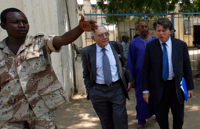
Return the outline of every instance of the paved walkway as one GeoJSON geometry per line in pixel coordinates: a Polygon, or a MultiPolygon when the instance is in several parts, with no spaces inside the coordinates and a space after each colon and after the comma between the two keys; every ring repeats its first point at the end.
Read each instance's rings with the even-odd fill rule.
{"type": "MultiPolygon", "coordinates": [[[[63,105],[55,112],[58,129],[101,129],[100,123],[98,118],[94,110],[90,101],[86,100],[85,96],[80,96],[76,95],[71,101],[64,105],[63,105]]],[[[193,98],[188,100],[189,101],[185,103],[185,116],[183,129],[199,129],[200,127],[200,97],[200,78],[196,79],[194,79],[195,87],[194,93],[194,97],[193,98]]],[[[129,124],[129,129],[136,129],[137,125],[136,114],[135,108],[136,104],[136,102],[134,94],[134,89],[130,89],[132,90],[129,93],[130,97],[130,101],[127,101],[127,108],[129,124]]],[[[155,116],[154,116],[148,120],[146,124],[146,129],[159,129],[159,127],[155,119],[155,116]]],[[[170,129],[172,129],[172,118],[171,111],[169,117],[170,129]]]]}

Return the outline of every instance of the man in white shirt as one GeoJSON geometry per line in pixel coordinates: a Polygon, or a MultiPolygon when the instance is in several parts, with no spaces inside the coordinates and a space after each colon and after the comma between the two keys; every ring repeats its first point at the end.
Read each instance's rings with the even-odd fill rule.
{"type": "Polygon", "coordinates": [[[98,29],[92,33],[92,38],[96,43],[86,47],[82,49],[81,53],[82,57],[83,65],[83,76],[86,87],[88,94],[88,99],[90,98],[92,102],[94,108],[96,112],[100,119],[101,123],[103,129],[128,129],[127,115],[126,104],[126,98],[129,98],[127,91],[130,87],[127,90],[127,83],[124,74],[123,67],[125,66],[125,62],[123,53],[123,49],[121,44],[117,42],[109,42],[109,33],[107,29],[102,25],[98,25],[98,29]],[[115,46],[119,47],[119,52],[117,52],[115,46]]]}
{"type": "Polygon", "coordinates": [[[151,97],[156,106],[157,116],[158,123],[161,129],[169,129],[168,118],[169,109],[170,107],[173,115],[173,129],[182,129],[184,116],[184,97],[183,92],[180,87],[180,83],[183,77],[185,78],[187,86],[189,98],[193,96],[193,90],[194,88],[192,75],[189,56],[187,47],[186,43],[180,40],[170,37],[173,29],[173,25],[169,19],[165,18],[160,18],[154,23],[154,27],[157,33],[158,39],[152,41],[147,44],[145,52],[143,68],[143,76],[142,80],[143,86],[143,97],[145,102],[149,103],[149,97],[151,97]]]}

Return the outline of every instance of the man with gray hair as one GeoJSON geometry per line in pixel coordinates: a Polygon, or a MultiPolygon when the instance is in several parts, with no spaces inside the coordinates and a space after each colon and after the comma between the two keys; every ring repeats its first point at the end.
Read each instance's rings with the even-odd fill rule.
{"type": "Polygon", "coordinates": [[[124,74],[123,67],[125,66],[125,62],[123,52],[122,44],[114,41],[113,42],[109,41],[109,33],[107,29],[102,25],[98,25],[98,29],[92,32],[92,38],[96,43],[86,47],[82,49],[81,53],[82,57],[83,73],[84,82],[87,90],[88,95],[88,99],[90,98],[94,108],[101,121],[101,125],[103,129],[128,129],[127,113],[126,106],[126,98],[129,98],[127,92],[130,88],[130,84],[128,89],[127,84],[124,74]]]}
{"type": "Polygon", "coordinates": [[[169,129],[168,117],[169,109],[170,107],[173,115],[173,129],[182,129],[184,116],[184,100],[185,100],[182,89],[181,90],[180,84],[183,76],[185,78],[187,86],[188,94],[189,98],[193,96],[193,91],[194,87],[189,56],[187,47],[186,43],[180,40],[174,38],[170,36],[173,29],[173,25],[169,19],[165,18],[160,18],[154,23],[154,27],[157,33],[158,39],[152,41],[147,44],[146,47],[143,66],[143,76],[142,80],[143,90],[143,97],[145,102],[149,103],[149,98],[150,96],[155,104],[157,115],[157,120],[159,125],[161,129],[169,129]],[[151,74],[151,79],[150,77],[151,74]]]}

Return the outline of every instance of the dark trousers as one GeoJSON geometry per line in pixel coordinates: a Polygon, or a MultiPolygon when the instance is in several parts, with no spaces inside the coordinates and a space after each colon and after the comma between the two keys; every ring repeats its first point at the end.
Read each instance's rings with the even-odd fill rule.
{"type": "Polygon", "coordinates": [[[169,109],[170,107],[173,117],[173,129],[182,129],[184,116],[184,104],[180,104],[178,101],[176,92],[175,87],[175,79],[172,79],[174,80],[164,82],[164,90],[163,95],[161,101],[157,104],[156,105],[156,109],[158,117],[157,116],[158,123],[161,129],[169,129],[168,117],[169,109]]]}
{"type": "Polygon", "coordinates": [[[90,90],[90,97],[94,108],[101,121],[102,129],[128,129],[128,123],[127,119],[128,119],[126,107],[126,99],[122,89],[122,85],[121,81],[118,81],[111,86],[102,85],[98,84],[94,85],[90,90]]]}

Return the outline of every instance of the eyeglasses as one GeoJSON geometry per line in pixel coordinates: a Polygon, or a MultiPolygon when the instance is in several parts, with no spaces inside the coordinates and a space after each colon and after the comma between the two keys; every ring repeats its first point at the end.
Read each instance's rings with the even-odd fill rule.
{"type": "Polygon", "coordinates": [[[107,32],[105,33],[100,34],[96,35],[100,38],[103,38],[105,35],[106,37],[110,35],[109,32],[107,32]]]}

